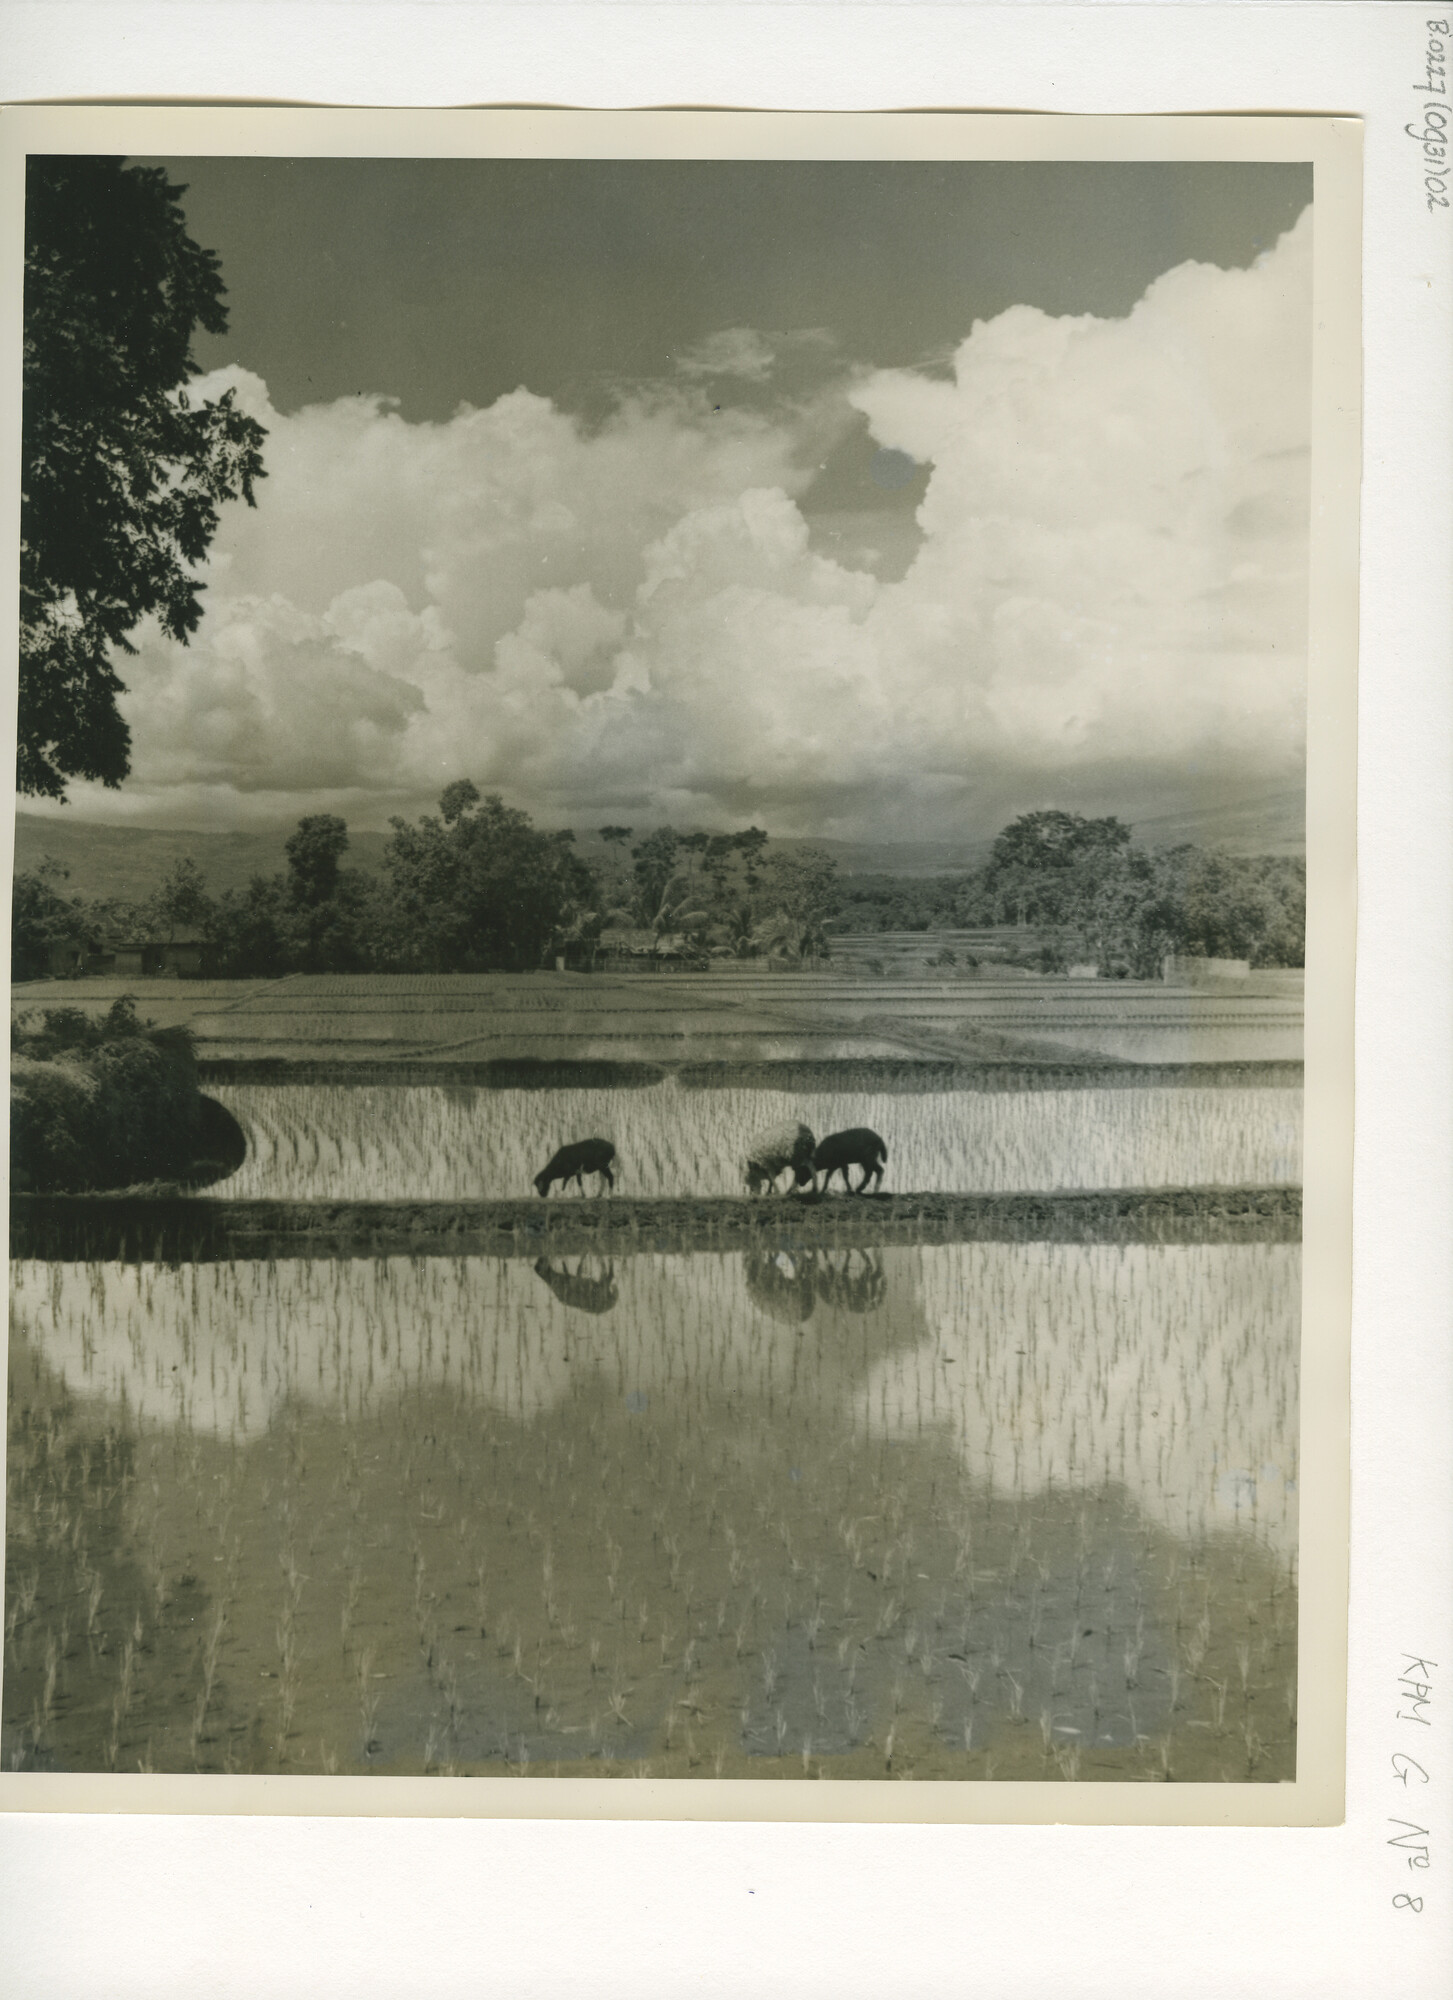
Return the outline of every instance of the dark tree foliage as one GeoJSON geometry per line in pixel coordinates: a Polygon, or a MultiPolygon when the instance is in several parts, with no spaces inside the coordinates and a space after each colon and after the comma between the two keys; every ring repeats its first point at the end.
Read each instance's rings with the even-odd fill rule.
{"type": "Polygon", "coordinates": [[[653,832],[631,850],[636,890],[636,920],[641,926],[652,926],[669,903],[668,893],[676,875],[681,838],[667,825],[653,832]]]}
{"type": "Polygon", "coordinates": [[[12,898],[12,980],[26,980],[48,972],[50,946],[60,944],[84,945],[90,930],[88,913],[80,898],[64,896],[59,885],[66,880],[66,871],[52,857],[44,856],[34,871],[19,871],[14,875],[12,898]]]}
{"type": "Polygon", "coordinates": [[[732,857],[737,848],[736,836],[718,834],[706,838],[701,853],[701,868],[709,887],[709,895],[714,905],[719,905],[729,898],[732,857]]]}
{"type": "Polygon", "coordinates": [[[1155,852],[1131,845],[1131,829],[1115,819],[1086,820],[1077,815],[1044,812],[1024,816],[999,834],[986,867],[961,885],[956,914],[960,924],[1055,926],[1061,936],[1039,949],[1045,969],[1062,970],[1070,958],[1090,959],[1103,974],[1155,978],[1167,953],[1247,960],[1256,968],[1297,967],[1303,963],[1305,926],[1305,862],[1289,857],[1235,856],[1187,845],[1155,852]]]}
{"type": "Polygon", "coordinates": [[[315,875],[301,882],[291,867],[288,876],[253,877],[245,891],[227,891],[212,907],[206,927],[209,972],[221,977],[278,977],[291,972],[332,973],[368,970],[376,963],[375,937],[388,931],[377,915],[378,886],[354,871],[337,871],[326,895],[315,875]],[[321,891],[310,899],[304,892],[305,885],[321,891]]]}
{"type": "Polygon", "coordinates": [[[742,866],[745,885],[749,893],[755,893],[761,882],[760,871],[769,836],[762,829],[751,827],[722,837],[727,851],[738,856],[742,866]]]}
{"type": "Polygon", "coordinates": [[[922,932],[956,927],[959,903],[964,879],[956,876],[918,877],[896,877],[882,873],[843,876],[841,883],[841,912],[830,928],[850,932],[895,931],[922,932]]]}
{"type": "Polygon", "coordinates": [[[440,796],[440,815],[446,825],[453,826],[474,806],[479,803],[480,795],[472,780],[455,780],[446,786],[440,796]]]}
{"type": "Polygon", "coordinates": [[[341,859],[348,846],[348,830],[345,822],[335,815],[313,815],[301,820],[296,831],[285,843],[289,893],[294,904],[304,907],[315,907],[326,902],[337,893],[341,859]]]}
{"type": "Polygon", "coordinates": [[[839,912],[840,900],[835,859],[822,850],[808,847],[794,852],[776,852],[765,865],[764,878],[768,914],[758,933],[759,941],[771,956],[816,959],[828,953],[826,925],[839,912]]]}
{"type": "Polygon", "coordinates": [[[194,1153],[202,1115],[191,1036],[185,1028],[157,1029],[138,1020],[133,1000],[125,996],[99,1021],[74,1008],[48,1009],[40,1019],[23,1018],[12,1027],[11,1161],[13,1185],[23,1189],[53,1191],[116,1187],[186,1172],[194,1153]]]}
{"type": "Polygon", "coordinates": [[[244,891],[226,891],[217,902],[209,929],[211,969],[220,977],[274,978],[302,967],[294,965],[289,922],[291,908],[282,877],[254,876],[244,891]]]}
{"type": "Polygon", "coordinates": [[[1164,903],[1171,912],[1172,949],[1195,956],[1250,959],[1255,966],[1300,966],[1304,957],[1306,870],[1301,857],[1236,857],[1183,845],[1157,856],[1164,903]]]}
{"type": "Polygon", "coordinates": [[[988,864],[977,878],[971,922],[1055,924],[1070,921],[1070,912],[1081,893],[1080,883],[1087,874],[1094,878],[1128,847],[1132,830],[1113,817],[1095,820],[1053,809],[1025,814],[1003,829],[994,842],[988,864]]]}
{"type": "Polygon", "coordinates": [[[373,893],[365,879],[340,867],[349,842],[346,822],[334,815],[306,816],[285,845],[288,868],[284,894],[272,900],[281,906],[274,917],[281,953],[289,969],[315,973],[361,970],[370,963],[370,916],[373,893]]]}
{"type": "Polygon", "coordinates": [[[220,977],[276,977],[290,972],[407,971],[472,971],[535,968],[567,937],[577,936],[599,919],[590,907],[596,886],[590,872],[574,854],[572,834],[538,832],[526,815],[480,796],[472,782],[460,780],[442,794],[440,815],[412,825],[396,818],[381,878],[340,867],[348,842],[346,823],[330,814],[306,817],[286,843],[288,874],[253,878],[244,892],[228,892],[207,907],[208,970],[220,977]]]}
{"type": "Polygon", "coordinates": [[[250,505],[262,468],[263,427],[235,407],[233,392],[193,408],[184,387],[199,371],[190,349],[195,327],[221,334],[227,323],[217,257],[187,237],[176,188],[160,169],[132,167],[104,157],[32,156],[27,163],[22,435],[21,612],[17,786],[21,793],[63,798],[69,777],[117,786],[129,771],[130,734],[115,705],[123,687],[109,652],[134,652],[129,635],[142,617],[154,613],[166,634],[184,643],[200,621],[199,583],[193,570],[213,539],[222,502],[241,497],[250,505]]]}
{"type": "Polygon", "coordinates": [[[1115,851],[1129,844],[1132,829],[1112,817],[1095,820],[1057,810],[1041,810],[1021,816],[1001,831],[994,841],[990,864],[991,874],[1019,868],[1041,871],[1066,868],[1088,853],[1115,851]]]}
{"type": "Polygon", "coordinates": [[[140,928],[154,936],[167,941],[186,936],[205,935],[214,908],[201,870],[190,857],[182,857],[173,866],[161,885],[139,912],[140,928]]]}
{"type": "Polygon", "coordinates": [[[680,831],[668,825],[653,830],[625,853],[631,829],[620,826],[601,826],[590,860],[602,921],[608,928],[648,930],[700,954],[754,956],[754,937],[767,908],[760,862],[768,836],[756,827],[730,832],[680,831]]]}
{"type": "Polygon", "coordinates": [[[579,921],[595,890],[591,873],[574,852],[571,833],[545,834],[534,827],[527,814],[508,807],[494,794],[481,800],[476,787],[467,780],[450,785],[440,799],[440,818],[424,817],[416,826],[396,817],[385,861],[390,893],[386,921],[377,940],[379,962],[409,970],[458,971],[534,968],[542,963],[552,943],[579,921]]]}

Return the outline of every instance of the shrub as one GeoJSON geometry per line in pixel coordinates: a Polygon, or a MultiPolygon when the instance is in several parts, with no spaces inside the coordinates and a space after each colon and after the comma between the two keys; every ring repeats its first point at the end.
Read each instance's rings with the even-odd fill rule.
{"type": "Polygon", "coordinates": [[[123,1186],[153,1178],[183,1176],[191,1167],[202,1111],[191,1036],[185,1028],[159,1029],[138,1019],[132,999],[119,999],[104,1019],[94,1020],[75,1007],[54,1009],[16,1021],[12,1030],[11,1141],[12,1185],[18,1189],[49,1192],[123,1186]]]}
{"type": "Polygon", "coordinates": [[[18,1189],[55,1190],[85,1186],[91,1162],[88,1135],[92,1123],[97,1081],[80,1063],[66,1059],[52,1061],[12,1058],[11,1075],[11,1184],[18,1189]]]}

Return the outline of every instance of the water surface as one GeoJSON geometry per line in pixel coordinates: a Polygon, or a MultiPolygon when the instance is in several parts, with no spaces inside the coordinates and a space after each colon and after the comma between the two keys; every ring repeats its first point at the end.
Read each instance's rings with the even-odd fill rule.
{"type": "Polygon", "coordinates": [[[1294,1245],[1102,1246],[980,1243],[906,1249],[549,1258],[411,1258],[200,1265],[13,1265],[4,1755],[11,1765],[74,1769],[571,1771],[584,1774],[1277,1779],[1294,1771],[1298,1264],[1294,1245]]]}

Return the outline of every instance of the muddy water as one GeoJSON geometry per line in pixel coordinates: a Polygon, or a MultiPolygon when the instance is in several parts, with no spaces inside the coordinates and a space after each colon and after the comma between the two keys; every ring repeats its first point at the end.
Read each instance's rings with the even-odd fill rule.
{"type": "Polygon", "coordinates": [[[975,1243],[906,1249],[577,1257],[292,1261],[182,1266],[13,1265],[3,1754],[8,1766],[71,1769],[534,1772],[597,1775],[1283,1779],[1294,1771],[1298,1250],[1288,1244],[1126,1246],[975,1243]]]}
{"type": "Polygon", "coordinates": [[[594,1135],[615,1143],[617,1192],[644,1197],[741,1193],[745,1156],[761,1131],[801,1118],[819,1135],[867,1125],[888,1144],[888,1189],[965,1192],[1070,1188],[1296,1184],[1301,1180],[1301,1092],[1293,1089],[1195,1088],[945,1091],[907,1095],[864,1091],[687,1090],[670,1081],[645,1090],[489,1090],[465,1086],[216,1084],[211,1090],[247,1134],[248,1158],[239,1171],[210,1190],[217,1195],[305,1200],[503,1199],[530,1194],[533,1177],[561,1144],[594,1135]]]}

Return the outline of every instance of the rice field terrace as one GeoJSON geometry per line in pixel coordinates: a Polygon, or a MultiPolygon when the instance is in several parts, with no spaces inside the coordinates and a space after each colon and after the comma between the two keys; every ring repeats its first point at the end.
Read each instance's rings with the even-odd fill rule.
{"type": "Polygon", "coordinates": [[[3,1752],[9,1768],[1018,1779],[1281,1780],[1294,1772],[1298,1248],[1288,1244],[1117,1247],[993,1243],[864,1251],[589,1258],[287,1260],[184,1266],[18,1263],[12,1268],[7,1611],[3,1752]]]}
{"type": "Polygon", "coordinates": [[[55,983],[14,990],[15,1010],[70,1004],[103,1013],[124,990],[158,1023],[187,1022],[240,1165],[208,1186],[12,1200],[2,1758],[14,1770],[1279,1782],[1296,1774],[1301,998],[1288,977],[1242,994],[1066,980],[766,972],[750,964],[707,973],[55,983]],[[764,1130],[801,1120],[818,1135],[868,1125],[889,1149],[882,1193],[747,1196],[743,1161],[764,1130]],[[559,1145],[591,1136],[615,1145],[611,1196],[535,1197],[531,1180],[559,1145]]]}
{"type": "Polygon", "coordinates": [[[887,1188],[959,1192],[1071,1188],[1297,1184],[1301,1178],[1301,1094],[1293,1090],[1214,1088],[939,1091],[912,1095],[733,1088],[691,1091],[669,1080],[651,1089],[523,1090],[411,1085],[212,1085],[211,1093],[237,1121],[247,1139],[247,1161],[212,1192],[251,1199],[404,1201],[461,1199],[498,1200],[530,1195],[532,1178],[565,1140],[590,1133],[615,1143],[616,1194],[648,1198],[725,1196],[743,1193],[743,1162],[758,1132],[791,1116],[820,1134],[866,1125],[888,1143],[887,1188]]]}

